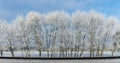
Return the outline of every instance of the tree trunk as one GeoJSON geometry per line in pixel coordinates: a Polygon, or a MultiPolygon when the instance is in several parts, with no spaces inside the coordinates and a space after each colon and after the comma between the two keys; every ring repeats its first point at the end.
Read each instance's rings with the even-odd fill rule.
{"type": "Polygon", "coordinates": [[[100,52],[99,54],[100,48],[98,44],[98,46],[96,56],[99,56],[100,52]]]}
{"type": "Polygon", "coordinates": [[[68,57],[67,53],[67,49],[66,48],[66,52],[65,56],[68,57]]]}
{"type": "Polygon", "coordinates": [[[9,47],[9,49],[11,53],[12,57],[14,57],[14,52],[12,47],[9,47]]]}
{"type": "Polygon", "coordinates": [[[47,55],[49,58],[49,50],[47,50],[47,55]]]}
{"type": "Polygon", "coordinates": [[[84,51],[84,50],[83,48],[79,56],[80,57],[81,57],[84,51]]]}
{"type": "Polygon", "coordinates": [[[97,50],[96,55],[96,56],[100,56],[100,41],[98,40],[97,50]]]}
{"type": "Polygon", "coordinates": [[[1,56],[3,56],[3,50],[1,50],[1,56]]]}
{"type": "Polygon", "coordinates": [[[58,48],[60,48],[59,53],[59,57],[61,57],[61,53],[62,55],[61,50],[61,46],[58,48]]]}
{"type": "Polygon", "coordinates": [[[51,57],[53,57],[53,50],[51,50],[51,57]]]}
{"type": "Polygon", "coordinates": [[[103,44],[101,52],[101,56],[103,56],[103,53],[105,48],[105,44],[103,44]]]}
{"type": "Polygon", "coordinates": [[[71,50],[71,58],[73,53],[72,50],[71,48],[71,50]]]}
{"type": "Polygon", "coordinates": [[[113,57],[114,55],[114,51],[115,53],[116,49],[113,49],[112,54],[113,57]]]}
{"type": "Polygon", "coordinates": [[[90,47],[90,57],[92,57],[92,47],[90,47]]]}
{"type": "Polygon", "coordinates": [[[12,49],[10,50],[12,57],[14,57],[14,51],[12,49]]]}
{"type": "Polygon", "coordinates": [[[39,49],[39,57],[41,57],[41,49],[39,49]]]}

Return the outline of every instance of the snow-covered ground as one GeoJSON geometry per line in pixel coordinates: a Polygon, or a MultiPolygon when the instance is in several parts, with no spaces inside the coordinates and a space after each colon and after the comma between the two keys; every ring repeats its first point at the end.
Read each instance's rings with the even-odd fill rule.
{"type": "MultiPolygon", "coordinates": [[[[119,58],[117,59],[95,59],[89,60],[91,59],[79,60],[80,59],[76,60],[73,59],[69,60],[43,60],[41,59],[37,60],[23,59],[0,59],[0,63],[120,63],[120,59],[119,58]]],[[[38,55],[38,51],[31,51],[31,56],[36,57],[40,56],[38,55]]],[[[15,51],[15,56],[20,56],[18,57],[22,56],[22,52],[20,51],[15,51]]],[[[10,52],[6,52],[8,51],[4,52],[4,55],[2,56],[10,57],[11,56],[10,52]]],[[[111,56],[111,52],[109,51],[108,51],[104,53],[104,56],[111,56]]],[[[43,51],[45,52],[42,52],[42,57],[46,57],[47,52],[43,51]]],[[[89,52],[84,52],[83,56],[89,56],[89,52]]],[[[114,56],[120,56],[120,53],[119,52],[115,52],[114,56]]],[[[55,53],[58,54],[58,52],[55,53]]],[[[24,54],[23,53],[23,55],[24,55],[24,54]]]]}
{"type": "MultiPolygon", "coordinates": [[[[14,53],[16,57],[20,57],[25,56],[25,53],[20,51],[15,51],[14,53]]],[[[37,51],[31,51],[30,54],[31,57],[39,57],[39,52],[37,51]]],[[[4,50],[3,57],[11,57],[11,53],[9,51],[5,51],[4,50]]],[[[112,56],[111,53],[113,52],[109,51],[107,51],[103,53],[103,56],[106,57],[112,56]]],[[[89,55],[89,52],[84,52],[82,56],[83,57],[89,57],[90,53],[89,55]]],[[[47,52],[45,51],[42,52],[42,57],[47,57],[47,52]]],[[[114,56],[120,56],[120,52],[116,52],[115,51],[114,56]]],[[[59,57],[59,52],[55,52],[54,55],[55,57],[59,57]]],[[[73,55],[74,58],[74,54],[76,52],[73,52],[72,56],[73,55]]]]}

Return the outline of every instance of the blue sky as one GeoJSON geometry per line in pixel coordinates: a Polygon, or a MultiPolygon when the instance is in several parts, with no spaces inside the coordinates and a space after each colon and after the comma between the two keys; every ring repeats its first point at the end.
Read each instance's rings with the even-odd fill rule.
{"type": "Polygon", "coordinates": [[[15,19],[17,17],[15,16],[21,15],[25,15],[30,11],[37,11],[41,13],[46,13],[51,11],[60,10],[64,10],[71,13],[72,12],[74,12],[76,10],[86,11],[90,11],[92,9],[102,13],[108,14],[106,15],[111,16],[116,16],[119,20],[120,18],[120,0],[0,0],[0,19],[5,19],[9,21],[11,21],[15,19]]]}

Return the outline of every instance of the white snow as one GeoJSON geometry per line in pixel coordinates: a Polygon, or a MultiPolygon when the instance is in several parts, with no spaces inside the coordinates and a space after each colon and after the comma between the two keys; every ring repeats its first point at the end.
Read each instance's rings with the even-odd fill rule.
{"type": "MultiPolygon", "coordinates": [[[[25,57],[25,53],[20,51],[15,51],[14,53],[16,58],[17,57],[23,57],[21,56],[25,57]]],[[[30,51],[30,56],[33,57],[39,57],[39,52],[37,51],[30,51]]],[[[108,57],[113,56],[111,54],[113,53],[111,51],[107,51],[103,53],[103,57],[108,57]]],[[[12,56],[10,52],[8,51],[4,51],[3,53],[3,57],[11,57],[12,56]]],[[[89,57],[90,53],[89,55],[89,52],[84,52],[82,55],[82,57],[89,57]]],[[[42,51],[42,57],[47,57],[47,51],[42,51]]],[[[59,57],[59,52],[55,52],[54,55],[55,57],[59,57]]],[[[119,52],[115,52],[114,55],[115,56],[120,56],[120,53],[119,52]]],[[[75,53],[76,52],[71,52],[73,53],[72,56],[73,58],[75,53]]],[[[69,51],[69,53],[70,53],[70,52],[69,51]]],[[[51,54],[51,53],[50,52],[50,54],[51,54]]]]}

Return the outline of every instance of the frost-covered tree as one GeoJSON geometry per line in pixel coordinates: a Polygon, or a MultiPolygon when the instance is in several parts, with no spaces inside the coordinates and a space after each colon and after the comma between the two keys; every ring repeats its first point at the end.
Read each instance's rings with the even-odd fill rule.
{"type": "MultiPolygon", "coordinates": [[[[24,48],[25,47],[23,37],[23,29],[25,26],[24,25],[24,21],[25,21],[23,17],[22,16],[18,16],[15,20],[13,24],[16,29],[14,30],[16,30],[15,34],[17,46],[18,46],[17,49],[22,52],[22,57],[24,52],[26,53],[24,48]]],[[[26,55],[27,55],[28,54],[26,54],[26,55]]]]}
{"type": "Polygon", "coordinates": [[[16,19],[17,23],[16,21],[16,26],[17,30],[16,28],[16,34],[17,40],[19,44],[19,48],[23,50],[26,55],[26,57],[29,57],[30,55],[30,51],[31,43],[32,43],[30,39],[30,35],[31,37],[30,32],[27,27],[26,20],[22,17],[17,17],[16,19]]]}
{"type": "Polygon", "coordinates": [[[86,43],[85,43],[87,39],[86,38],[89,21],[88,18],[88,14],[85,12],[75,11],[77,12],[73,13],[72,18],[72,26],[75,38],[75,43],[74,41],[75,45],[75,51],[76,49],[75,56],[79,57],[77,56],[82,56],[83,52],[84,52],[85,46],[86,43]]]}
{"type": "Polygon", "coordinates": [[[45,16],[45,21],[47,25],[49,33],[49,41],[46,43],[49,44],[49,48],[47,49],[51,50],[51,56],[54,55],[55,49],[58,48],[57,46],[56,48],[57,44],[59,46],[60,50],[59,48],[60,54],[60,56],[64,56],[64,54],[65,48],[67,51],[67,47],[66,49],[65,46],[65,38],[64,40],[65,34],[65,30],[68,30],[69,20],[70,22],[69,15],[69,14],[63,11],[59,12],[58,11],[50,13],[49,14],[45,16]]]}
{"type": "Polygon", "coordinates": [[[56,11],[44,14],[41,14],[37,12],[33,11],[28,13],[25,17],[21,16],[19,16],[11,23],[6,22],[2,20],[0,22],[0,47],[1,55],[2,57],[4,48],[8,48],[8,49],[11,53],[12,56],[15,56],[14,53],[15,50],[21,50],[23,54],[24,52],[26,56],[26,57],[30,57],[31,51],[32,50],[34,50],[38,52],[39,53],[39,57],[43,57],[42,54],[42,53],[47,52],[47,57],[80,57],[84,56],[85,52],[88,52],[90,57],[101,56],[103,56],[105,51],[111,51],[113,56],[116,51],[119,51],[119,31],[119,24],[120,26],[119,20],[113,17],[108,17],[105,15],[92,10],[92,11],[85,12],[83,11],[78,11],[74,12],[71,14],[64,11],[56,11]]]}
{"type": "Polygon", "coordinates": [[[31,37],[30,39],[32,39],[33,43],[34,41],[37,47],[38,52],[39,50],[39,55],[41,58],[41,53],[43,44],[41,43],[44,43],[42,36],[43,31],[42,30],[42,25],[43,27],[42,21],[44,20],[43,17],[43,16],[36,12],[29,12],[26,18],[26,23],[27,29],[30,33],[31,37]]]}
{"type": "Polygon", "coordinates": [[[5,34],[5,39],[7,40],[6,43],[7,41],[7,46],[9,50],[10,51],[12,56],[14,56],[14,52],[16,44],[15,41],[15,33],[14,35],[15,31],[15,28],[11,25],[13,24],[6,24],[6,27],[3,27],[6,29],[5,34]]]}
{"type": "Polygon", "coordinates": [[[5,34],[6,29],[3,27],[6,27],[6,23],[8,23],[4,20],[0,20],[0,52],[1,56],[3,56],[3,52],[5,48],[6,45],[5,34]]]}
{"type": "Polygon", "coordinates": [[[108,36],[107,39],[108,37],[107,41],[108,39],[111,45],[110,49],[112,50],[112,57],[114,55],[115,51],[119,51],[120,46],[118,45],[120,45],[119,38],[120,40],[119,29],[120,24],[119,21],[114,17],[110,17],[108,18],[109,22],[109,23],[106,25],[110,27],[107,28],[107,33],[105,34],[108,36]],[[107,34],[108,34],[109,35],[107,35],[107,34]]]}
{"type": "MultiPolygon", "coordinates": [[[[94,11],[90,11],[88,15],[89,15],[88,19],[89,19],[89,28],[88,29],[89,32],[88,31],[89,39],[88,40],[89,40],[89,50],[90,50],[90,57],[95,56],[95,51],[96,51],[97,47],[98,46],[98,49],[99,49],[99,46],[98,45],[100,45],[99,40],[101,40],[101,39],[99,39],[100,36],[99,35],[102,35],[102,33],[100,34],[100,32],[102,32],[101,30],[105,31],[102,29],[102,27],[104,23],[103,23],[106,20],[104,19],[104,15],[100,14],[94,11]],[[99,34],[99,35],[98,35],[99,34]]],[[[103,33],[105,33],[103,32],[103,33]]]]}

